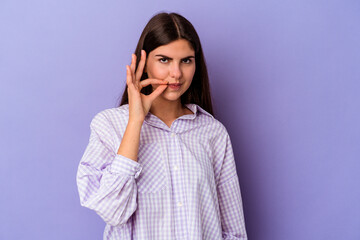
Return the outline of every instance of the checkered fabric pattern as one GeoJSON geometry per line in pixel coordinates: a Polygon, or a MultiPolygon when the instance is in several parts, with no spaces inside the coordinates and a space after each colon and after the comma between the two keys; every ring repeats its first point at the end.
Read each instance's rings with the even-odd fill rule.
{"type": "Polygon", "coordinates": [[[95,211],[106,223],[103,239],[122,240],[138,239],[145,240],[161,240],[184,239],[188,240],[247,239],[244,220],[241,195],[231,142],[228,133],[223,125],[211,115],[196,104],[186,104],[193,113],[179,117],[172,124],[170,128],[156,116],[150,113],[146,117],[141,130],[138,160],[134,161],[117,153],[122,137],[127,125],[129,113],[128,105],[104,110],[95,115],[90,124],[90,139],[79,165],[77,175],[77,182],[81,205],[95,211]]]}

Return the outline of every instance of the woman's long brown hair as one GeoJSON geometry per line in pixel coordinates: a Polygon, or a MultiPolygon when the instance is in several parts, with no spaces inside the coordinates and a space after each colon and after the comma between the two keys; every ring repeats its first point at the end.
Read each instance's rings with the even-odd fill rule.
{"type": "MultiPolygon", "coordinates": [[[[209,80],[206,64],[201,45],[198,35],[192,24],[184,17],[176,13],[166,13],[162,12],[157,14],[151,18],[145,27],[140,37],[134,54],[137,56],[136,63],[136,69],[137,69],[141,55],[141,49],[145,50],[147,56],[153,50],[160,46],[168,44],[173,41],[180,39],[184,39],[190,42],[195,52],[195,58],[196,68],[192,82],[189,88],[181,97],[181,104],[195,103],[208,112],[213,115],[213,111],[211,99],[209,80]]],[[[126,85],[119,106],[126,104],[128,104],[128,99],[127,88],[126,85]]],[[[149,85],[140,91],[145,94],[150,94],[152,90],[151,85],[149,85]]],[[[146,73],[142,73],[141,80],[148,78],[146,73]]]]}

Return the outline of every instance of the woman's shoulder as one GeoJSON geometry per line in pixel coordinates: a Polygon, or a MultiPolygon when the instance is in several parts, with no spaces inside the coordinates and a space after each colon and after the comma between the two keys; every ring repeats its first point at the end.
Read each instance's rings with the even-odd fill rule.
{"type": "Polygon", "coordinates": [[[199,121],[209,129],[214,129],[217,131],[215,132],[220,132],[226,134],[227,134],[227,132],[226,128],[223,124],[222,122],[221,122],[217,119],[211,114],[196,104],[187,104],[187,107],[196,114],[199,121]]]}
{"type": "Polygon", "coordinates": [[[92,122],[96,122],[101,121],[101,122],[105,121],[112,122],[116,122],[128,120],[129,111],[128,104],[126,104],[118,107],[110,108],[105,109],[100,111],[95,114],[92,120],[92,122]]]}

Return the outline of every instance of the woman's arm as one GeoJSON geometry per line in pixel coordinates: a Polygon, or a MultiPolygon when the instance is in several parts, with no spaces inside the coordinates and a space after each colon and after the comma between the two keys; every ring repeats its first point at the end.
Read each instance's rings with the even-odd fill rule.
{"type": "Polygon", "coordinates": [[[136,198],[137,196],[137,189],[135,180],[139,175],[141,171],[141,165],[138,163],[122,155],[117,155],[114,148],[114,140],[109,121],[103,113],[100,113],[95,116],[90,125],[91,132],[89,142],[78,167],[77,178],[77,182],[81,205],[95,211],[108,224],[115,226],[119,226],[125,224],[137,208],[136,198]]]}
{"type": "Polygon", "coordinates": [[[143,122],[129,121],[119,148],[117,154],[121,155],[130,159],[137,161],[137,157],[139,145],[140,134],[142,123],[143,122]]]}
{"type": "Polygon", "coordinates": [[[136,58],[134,54],[132,57],[131,67],[127,66],[127,81],[129,101],[129,119],[118,149],[113,149],[114,141],[109,121],[103,113],[96,114],[90,125],[91,133],[89,143],[80,162],[77,175],[77,182],[81,205],[94,210],[101,216],[106,223],[113,226],[120,226],[126,223],[131,216],[135,211],[137,207],[136,196],[137,198],[137,188],[135,180],[139,175],[141,171],[141,166],[137,161],[141,127],[145,117],[151,106],[152,101],[164,91],[167,85],[160,86],[149,95],[146,96],[140,93],[142,87],[148,86],[150,84],[163,84],[167,81],[152,79],[147,79],[140,82],[140,79],[145,63],[146,58],[144,50],[136,74],[135,69],[136,58]]]}
{"type": "Polygon", "coordinates": [[[236,167],[234,159],[232,146],[230,140],[229,136],[226,132],[225,137],[223,137],[218,139],[224,147],[222,153],[218,152],[217,157],[221,159],[220,163],[217,167],[217,169],[222,169],[218,172],[216,181],[217,183],[217,191],[218,195],[221,218],[221,222],[223,234],[223,239],[228,239],[247,240],[247,236],[246,232],[245,225],[240,187],[236,170],[236,167]]]}
{"type": "Polygon", "coordinates": [[[135,161],[137,161],[137,157],[139,145],[140,133],[141,127],[146,116],[150,109],[152,102],[156,98],[166,89],[167,85],[164,85],[168,82],[166,81],[154,79],[148,79],[140,81],[143,71],[145,65],[146,57],[146,53],[143,49],[141,52],[141,57],[137,71],[135,72],[136,57],[135,54],[132,54],[132,61],[130,67],[126,65],[127,73],[127,81],[126,79],[129,104],[129,119],[127,127],[124,134],[123,139],[118,150],[118,154],[122,155],[135,161]],[[145,95],[141,93],[141,89],[151,84],[157,84],[161,85],[149,95],[145,95]]]}

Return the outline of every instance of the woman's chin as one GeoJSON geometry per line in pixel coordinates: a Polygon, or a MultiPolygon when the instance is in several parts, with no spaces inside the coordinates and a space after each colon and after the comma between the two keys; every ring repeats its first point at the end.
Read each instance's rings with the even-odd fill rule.
{"type": "Polygon", "coordinates": [[[169,92],[164,92],[166,93],[161,94],[161,96],[164,100],[173,102],[174,101],[179,101],[181,97],[182,96],[178,93],[174,92],[167,93],[169,92]]]}

